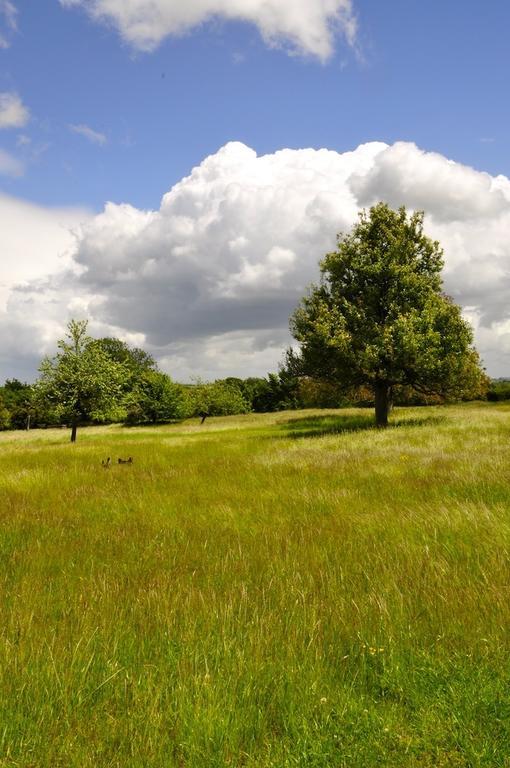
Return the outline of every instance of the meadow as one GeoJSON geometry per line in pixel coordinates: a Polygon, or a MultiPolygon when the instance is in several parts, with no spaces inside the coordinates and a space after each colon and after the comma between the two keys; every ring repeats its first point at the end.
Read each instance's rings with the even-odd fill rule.
{"type": "Polygon", "coordinates": [[[510,405],[476,405],[395,410],[388,430],[374,430],[372,412],[358,410],[293,412],[212,419],[154,428],[83,428],[72,446],[66,430],[0,433],[0,766],[26,768],[227,768],[324,768],[510,766],[510,405]],[[132,456],[133,464],[117,465],[117,458],[132,456]],[[112,456],[110,470],[100,463],[112,456]]]}

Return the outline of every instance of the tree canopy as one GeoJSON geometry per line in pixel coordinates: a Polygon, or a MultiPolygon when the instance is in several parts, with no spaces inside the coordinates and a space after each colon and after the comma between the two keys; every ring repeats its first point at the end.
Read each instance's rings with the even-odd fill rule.
{"type": "Polygon", "coordinates": [[[135,379],[132,389],[125,398],[127,410],[127,422],[131,424],[152,423],[166,423],[184,418],[187,414],[187,405],[183,388],[179,385],[174,383],[167,374],[151,368],[142,370],[135,379]]]}
{"type": "Polygon", "coordinates": [[[123,384],[127,375],[125,364],[114,361],[104,349],[87,335],[87,321],[70,320],[66,337],[58,342],[59,353],[52,358],[46,358],[41,362],[38,386],[39,396],[57,407],[62,416],[71,423],[71,441],[75,443],[78,424],[83,421],[92,420],[103,421],[111,417],[116,408],[120,407],[123,384]]]}
{"type": "Polygon", "coordinates": [[[408,214],[404,206],[394,211],[383,202],[362,213],[350,234],[339,234],[337,250],[327,255],[321,263],[321,280],[319,285],[313,286],[291,318],[291,331],[300,344],[300,352],[288,354],[289,367],[297,373],[336,382],[346,389],[368,384],[374,393],[377,426],[387,426],[391,402],[391,390],[396,385],[410,386],[420,393],[434,393],[446,397],[462,397],[465,389],[476,387],[483,374],[477,352],[472,345],[473,337],[471,327],[462,317],[460,308],[442,290],[443,252],[438,242],[427,237],[423,230],[423,212],[408,214]]]}
{"type": "Polygon", "coordinates": [[[155,359],[146,351],[138,347],[131,347],[126,342],[114,337],[104,337],[93,341],[94,344],[102,349],[113,361],[124,365],[128,375],[125,380],[138,376],[147,371],[156,370],[157,366],[155,359]]]}

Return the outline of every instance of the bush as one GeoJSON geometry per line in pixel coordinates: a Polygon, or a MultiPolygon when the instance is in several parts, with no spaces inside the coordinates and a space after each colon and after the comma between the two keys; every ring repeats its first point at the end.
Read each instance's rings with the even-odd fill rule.
{"type": "Polygon", "coordinates": [[[494,402],[510,400],[510,380],[500,379],[490,381],[489,387],[487,393],[487,400],[494,402]]]}

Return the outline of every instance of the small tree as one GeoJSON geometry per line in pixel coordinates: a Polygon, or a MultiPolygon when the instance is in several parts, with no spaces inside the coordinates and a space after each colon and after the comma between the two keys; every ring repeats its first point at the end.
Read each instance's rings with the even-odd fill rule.
{"type": "Polygon", "coordinates": [[[39,370],[41,374],[37,387],[40,396],[48,403],[57,407],[61,414],[71,425],[71,442],[75,442],[79,423],[92,420],[99,421],[107,420],[121,405],[122,386],[127,373],[123,364],[113,361],[108,354],[87,335],[87,321],[70,320],[66,337],[58,342],[59,351],[55,357],[43,359],[39,370]]]}
{"type": "Polygon", "coordinates": [[[186,417],[186,402],[182,386],[173,382],[169,376],[160,371],[148,369],[139,374],[135,385],[132,391],[127,397],[127,420],[129,424],[152,423],[162,423],[179,420],[186,417]]]}
{"type": "Polygon", "coordinates": [[[1,390],[5,404],[10,413],[10,428],[15,429],[30,429],[31,426],[36,426],[41,419],[42,414],[38,412],[36,394],[33,386],[22,382],[16,379],[6,380],[6,382],[1,390]]]}
{"type": "Polygon", "coordinates": [[[203,418],[207,416],[225,416],[242,414],[250,412],[250,406],[237,385],[227,383],[221,379],[211,383],[198,382],[186,389],[188,403],[187,408],[189,416],[199,416],[203,418]]]}
{"type": "Polygon", "coordinates": [[[442,292],[443,251],[438,244],[423,233],[423,211],[408,216],[404,207],[395,212],[382,202],[363,213],[350,234],[338,236],[338,250],[327,255],[321,264],[322,279],[319,286],[313,286],[291,319],[291,331],[301,346],[300,353],[288,352],[289,367],[297,373],[336,382],[346,389],[367,384],[374,393],[376,422],[379,427],[387,427],[392,388],[396,385],[409,385],[418,392],[438,394],[442,397],[461,398],[466,387],[472,388],[483,374],[478,355],[472,344],[473,339],[471,327],[462,317],[460,308],[442,292]]]}

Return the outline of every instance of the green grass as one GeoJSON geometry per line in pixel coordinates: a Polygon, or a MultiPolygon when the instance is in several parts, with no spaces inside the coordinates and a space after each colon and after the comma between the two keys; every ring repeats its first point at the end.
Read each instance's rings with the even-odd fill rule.
{"type": "Polygon", "coordinates": [[[369,768],[377,766],[510,766],[510,406],[499,405],[397,410],[388,431],[373,430],[370,411],[306,412],[218,419],[159,428],[93,428],[79,432],[76,446],[63,430],[0,434],[0,766],[63,768],[220,768],[237,765],[252,768],[369,768]],[[103,470],[101,459],[133,456],[134,464],[103,470]]]}

